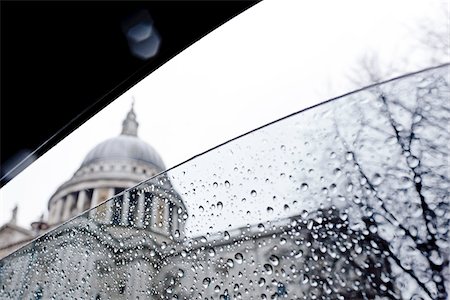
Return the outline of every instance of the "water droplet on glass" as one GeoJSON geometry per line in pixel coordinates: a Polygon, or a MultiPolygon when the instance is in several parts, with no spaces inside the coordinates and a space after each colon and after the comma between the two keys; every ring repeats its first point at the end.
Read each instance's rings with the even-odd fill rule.
{"type": "Polygon", "coordinates": [[[229,188],[230,186],[230,182],[229,181],[225,181],[225,187],[229,188]]]}
{"type": "Polygon", "coordinates": [[[210,285],[211,281],[212,280],[208,277],[207,277],[203,279],[202,283],[205,288],[206,288],[210,285]]]}
{"type": "Polygon", "coordinates": [[[301,190],[303,191],[307,191],[309,187],[308,184],[304,183],[302,183],[301,186],[301,190]]]}
{"type": "Polygon", "coordinates": [[[301,216],[304,220],[305,219],[307,218],[309,214],[307,210],[303,210],[301,214],[301,216]]]}
{"type": "Polygon", "coordinates": [[[354,156],[352,152],[347,152],[345,156],[346,160],[349,161],[353,160],[354,156]]]}
{"type": "Polygon", "coordinates": [[[303,280],[301,282],[304,284],[308,283],[309,279],[310,278],[306,275],[303,275],[303,280]]]}
{"type": "Polygon", "coordinates": [[[229,240],[230,239],[230,235],[228,231],[225,231],[224,234],[224,238],[225,240],[229,240]]]}
{"type": "Polygon", "coordinates": [[[269,264],[264,264],[264,267],[263,265],[265,272],[269,275],[271,275],[273,271],[273,267],[269,264]]]}
{"type": "Polygon", "coordinates": [[[251,191],[251,196],[256,197],[257,196],[257,192],[254,190],[251,191]]]}
{"type": "Polygon", "coordinates": [[[181,269],[179,269],[177,273],[178,277],[182,278],[184,275],[184,271],[181,269]]]}
{"type": "Polygon", "coordinates": [[[273,213],[273,211],[274,211],[272,207],[267,207],[267,212],[269,213],[273,213]]]}
{"type": "Polygon", "coordinates": [[[341,169],[337,168],[336,167],[333,171],[333,174],[337,176],[335,177],[339,177],[342,173],[341,169]]]}
{"type": "Polygon", "coordinates": [[[261,287],[265,285],[266,281],[265,279],[261,277],[258,281],[258,285],[261,287]]]}
{"type": "Polygon", "coordinates": [[[378,173],[375,173],[372,180],[372,184],[376,186],[380,184],[381,184],[382,180],[382,176],[378,173]]]}
{"type": "Polygon", "coordinates": [[[260,232],[263,232],[265,230],[265,226],[261,223],[259,223],[257,227],[260,232]]]}
{"type": "Polygon", "coordinates": [[[279,258],[275,255],[271,255],[269,258],[270,263],[274,266],[278,266],[279,262],[279,258]]]}
{"type": "Polygon", "coordinates": [[[218,187],[218,183],[216,182],[214,182],[213,185],[214,188],[217,188],[218,187]]]}
{"type": "Polygon", "coordinates": [[[409,167],[411,168],[415,168],[419,165],[420,161],[415,156],[411,155],[407,157],[407,162],[409,167]]]}
{"type": "Polygon", "coordinates": [[[227,262],[227,266],[231,268],[234,266],[234,263],[232,259],[228,259],[227,262]]]}
{"type": "Polygon", "coordinates": [[[223,206],[223,204],[220,200],[217,204],[217,209],[222,210],[223,206]]]}
{"type": "Polygon", "coordinates": [[[234,257],[236,262],[239,264],[241,264],[243,261],[243,255],[240,253],[236,253],[234,257]]]}

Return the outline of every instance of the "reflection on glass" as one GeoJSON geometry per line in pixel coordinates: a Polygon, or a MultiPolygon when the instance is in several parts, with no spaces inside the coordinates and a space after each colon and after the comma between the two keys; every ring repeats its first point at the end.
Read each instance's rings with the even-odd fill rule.
{"type": "Polygon", "coordinates": [[[64,224],[0,261],[0,298],[66,298],[115,299],[119,298],[164,299],[447,299],[449,286],[449,200],[448,127],[450,116],[448,78],[449,66],[443,66],[372,87],[291,116],[239,138],[118,194],[103,204],[64,224]]]}

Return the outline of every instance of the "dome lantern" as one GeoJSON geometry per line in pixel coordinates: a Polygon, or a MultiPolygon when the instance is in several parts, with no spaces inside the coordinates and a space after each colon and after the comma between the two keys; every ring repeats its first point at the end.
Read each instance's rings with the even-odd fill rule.
{"type": "Polygon", "coordinates": [[[137,136],[137,131],[139,123],[138,123],[136,119],[136,115],[134,111],[134,100],[131,107],[131,108],[122,124],[122,133],[120,134],[124,135],[137,136]]]}

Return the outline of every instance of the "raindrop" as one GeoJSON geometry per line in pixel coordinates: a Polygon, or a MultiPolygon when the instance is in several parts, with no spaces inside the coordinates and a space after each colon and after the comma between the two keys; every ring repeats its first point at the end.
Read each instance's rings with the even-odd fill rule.
{"type": "Polygon", "coordinates": [[[308,283],[309,279],[310,278],[306,275],[303,275],[303,278],[302,283],[304,284],[308,283]]]}
{"type": "Polygon", "coordinates": [[[243,255],[240,253],[236,253],[234,257],[236,262],[239,264],[241,264],[243,261],[243,255]]]}
{"type": "Polygon", "coordinates": [[[279,258],[275,255],[271,255],[269,258],[270,263],[274,266],[278,266],[279,262],[279,258]]]}
{"type": "Polygon", "coordinates": [[[212,280],[208,277],[207,277],[203,279],[202,283],[205,288],[206,288],[210,285],[211,281],[212,280]]]}
{"type": "Polygon", "coordinates": [[[231,268],[234,266],[234,263],[232,259],[228,259],[227,262],[227,266],[231,268]]]}
{"type": "Polygon", "coordinates": [[[345,156],[346,160],[349,161],[353,160],[354,156],[352,152],[347,152],[345,156]]]}
{"type": "Polygon", "coordinates": [[[258,285],[261,287],[265,285],[266,281],[265,279],[261,277],[258,281],[258,285]]]}
{"type": "Polygon", "coordinates": [[[184,275],[184,271],[181,269],[179,269],[177,273],[178,277],[182,278],[184,275]]]}
{"type": "Polygon", "coordinates": [[[227,179],[227,181],[225,181],[225,187],[229,188],[230,187],[230,183],[227,179]]]}
{"type": "Polygon", "coordinates": [[[422,119],[422,115],[418,114],[414,116],[413,121],[415,123],[417,123],[421,121],[422,119]]]}
{"type": "Polygon", "coordinates": [[[217,209],[222,210],[223,206],[223,204],[220,200],[217,204],[217,209]]]}
{"type": "Polygon", "coordinates": [[[257,196],[257,192],[254,190],[251,191],[251,196],[256,197],[257,196]]]}
{"type": "Polygon", "coordinates": [[[274,211],[272,207],[267,207],[267,212],[269,213],[273,213],[273,211],[274,211]]]}
{"type": "Polygon", "coordinates": [[[412,156],[408,156],[407,159],[408,166],[411,168],[416,168],[419,164],[420,162],[418,158],[417,160],[417,157],[410,155],[412,156]]]}
{"type": "Polygon", "coordinates": [[[273,267],[269,264],[264,264],[264,267],[263,265],[265,272],[269,275],[271,275],[273,271],[273,267]]]}
{"type": "Polygon", "coordinates": [[[307,191],[309,187],[307,183],[302,183],[301,186],[301,190],[303,191],[307,191]]]}
{"type": "Polygon", "coordinates": [[[208,250],[208,254],[210,257],[214,257],[216,254],[215,250],[213,248],[209,248],[208,250]]]}
{"type": "Polygon", "coordinates": [[[284,206],[284,210],[287,211],[291,210],[290,209],[289,205],[285,204],[284,206]]]}
{"type": "Polygon", "coordinates": [[[304,220],[305,219],[307,218],[309,214],[307,210],[303,210],[301,214],[301,216],[304,220]]]}
{"type": "Polygon", "coordinates": [[[214,188],[217,188],[218,187],[218,183],[216,182],[214,182],[213,185],[214,188]]]}
{"type": "Polygon", "coordinates": [[[380,184],[381,184],[383,178],[382,177],[379,173],[375,173],[372,180],[372,184],[376,186],[380,184]]]}
{"type": "Polygon", "coordinates": [[[224,238],[225,240],[229,240],[230,239],[230,235],[228,231],[225,231],[224,234],[224,238]]]}
{"type": "Polygon", "coordinates": [[[264,225],[261,223],[259,223],[257,227],[260,232],[263,232],[265,229],[264,225]]]}
{"type": "Polygon", "coordinates": [[[350,182],[347,186],[347,192],[351,192],[353,189],[353,184],[351,183],[350,182]]]}

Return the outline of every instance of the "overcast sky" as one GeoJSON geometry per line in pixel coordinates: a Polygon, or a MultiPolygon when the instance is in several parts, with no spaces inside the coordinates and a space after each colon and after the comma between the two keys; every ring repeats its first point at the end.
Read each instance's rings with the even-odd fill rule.
{"type": "MultiPolygon", "coordinates": [[[[393,63],[397,66],[395,76],[430,66],[431,48],[420,44],[422,33],[419,29],[425,24],[438,24],[435,28],[441,32],[450,30],[442,8],[449,5],[449,1],[390,1],[386,0],[368,1],[296,1],[265,0],[231,20],[184,51],[132,88],[49,151],[0,190],[0,225],[9,220],[13,206],[19,204],[18,223],[26,227],[46,211],[48,199],[62,183],[72,176],[89,150],[102,141],[120,134],[122,121],[130,107],[132,95],[136,98],[135,109],[140,126],[138,136],[153,146],[160,154],[168,168],[229,139],[286,115],[347,92],[357,87],[348,77],[353,77],[361,58],[369,54],[377,55],[383,68],[393,63]]],[[[439,58],[443,62],[449,58],[439,58]]]]}

